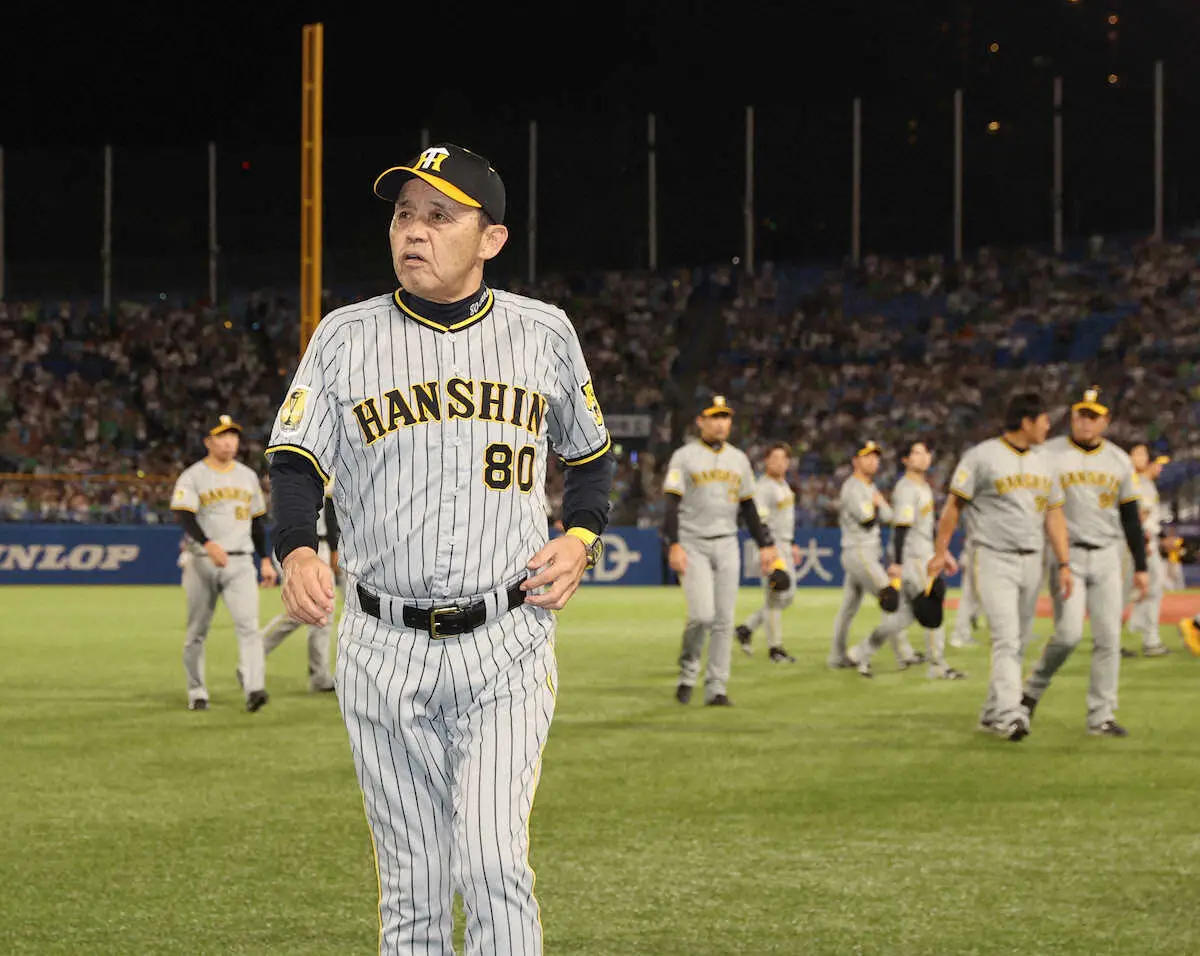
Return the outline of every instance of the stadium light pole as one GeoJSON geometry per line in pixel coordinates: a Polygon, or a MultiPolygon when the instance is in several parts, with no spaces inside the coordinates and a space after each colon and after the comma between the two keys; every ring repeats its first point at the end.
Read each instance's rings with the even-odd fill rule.
{"type": "Polygon", "coordinates": [[[1064,245],[1063,234],[1064,188],[1063,181],[1063,120],[1062,109],[1063,87],[1062,76],[1054,77],[1053,96],[1053,194],[1052,198],[1053,212],[1053,243],[1055,254],[1062,255],[1064,245]]]}
{"type": "Polygon", "coordinates": [[[528,209],[528,283],[533,284],[536,280],[537,228],[537,124],[536,120],[530,120],[529,127],[529,186],[528,209]]]}
{"type": "Polygon", "coordinates": [[[113,153],[111,144],[106,144],[104,148],[103,226],[101,254],[102,260],[102,301],[103,307],[106,311],[111,310],[112,234],[113,153]]]}
{"type": "Polygon", "coordinates": [[[745,113],[745,176],[744,209],[745,253],[744,269],[748,275],[754,275],[754,106],[747,106],[745,113]]]}
{"type": "Polygon", "coordinates": [[[1154,77],[1154,106],[1155,112],[1154,135],[1154,236],[1157,241],[1162,241],[1164,234],[1164,151],[1164,65],[1162,59],[1155,62],[1154,77]]]}
{"type": "Polygon", "coordinates": [[[647,121],[648,171],[648,263],[650,272],[656,272],[658,266],[657,186],[656,129],[656,118],[654,113],[649,113],[647,121]]]}
{"type": "Polygon", "coordinates": [[[956,263],[961,263],[963,255],[963,142],[964,134],[963,91],[961,88],[954,91],[954,137],[953,160],[953,258],[956,263]]]}
{"type": "Polygon", "coordinates": [[[5,196],[4,179],[4,150],[0,145],[0,302],[5,300],[5,287],[6,265],[4,239],[5,233],[5,219],[4,200],[5,196]]]}
{"type": "Polygon", "coordinates": [[[861,251],[861,99],[855,97],[852,106],[852,180],[851,203],[851,261],[856,268],[860,265],[861,251]]]}
{"type": "Polygon", "coordinates": [[[216,143],[211,140],[208,145],[209,201],[209,264],[208,288],[210,304],[215,308],[217,301],[217,277],[218,269],[217,258],[219,249],[217,239],[217,180],[216,143]]]}

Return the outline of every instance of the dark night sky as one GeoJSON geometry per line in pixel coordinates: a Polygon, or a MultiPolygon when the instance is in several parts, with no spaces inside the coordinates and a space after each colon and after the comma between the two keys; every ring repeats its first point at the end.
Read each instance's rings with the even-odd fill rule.
{"type": "MultiPolygon", "coordinates": [[[[735,2],[481,7],[444,4],[373,5],[369,17],[347,4],[293,3],[274,14],[266,4],[156,5],[147,13],[64,12],[61,4],[23,5],[0,20],[0,144],[6,148],[7,255],[14,264],[93,254],[95,237],[63,252],[60,229],[47,229],[71,204],[93,206],[96,155],[106,141],[117,151],[116,246],[131,256],[190,251],[202,227],[167,227],[160,201],[172,155],[199,156],[210,138],[220,145],[223,248],[248,253],[295,240],[301,25],[320,19],[326,30],[327,250],[358,249],[367,241],[358,224],[374,208],[338,188],[414,152],[421,127],[490,155],[509,183],[514,233],[524,229],[527,119],[540,121],[543,261],[565,267],[634,265],[644,247],[644,114],[653,109],[660,117],[661,258],[667,264],[723,257],[739,244],[742,108],[752,102],[758,112],[758,201],[765,256],[839,255],[846,249],[850,98],[864,101],[864,239],[882,249],[945,244],[951,91],[966,89],[969,241],[1044,238],[1041,214],[1049,168],[1051,78],[1066,77],[1069,196],[1077,230],[1137,228],[1145,215],[1154,59],[1165,60],[1168,78],[1168,204],[1180,226],[1200,216],[1200,153],[1191,127],[1200,111],[1200,4],[1187,0],[909,0],[902,2],[735,2]],[[1001,121],[1001,135],[984,132],[990,119],[1001,121]]],[[[187,178],[203,219],[204,167],[187,178]]]]}

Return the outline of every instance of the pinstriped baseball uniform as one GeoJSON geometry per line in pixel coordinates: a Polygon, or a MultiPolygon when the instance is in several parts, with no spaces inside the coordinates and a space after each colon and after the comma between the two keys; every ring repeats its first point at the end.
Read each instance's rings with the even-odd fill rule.
{"type": "Polygon", "coordinates": [[[509,589],[525,577],[527,560],[548,541],[544,485],[549,446],[569,465],[594,460],[611,446],[575,331],[563,311],[539,301],[484,287],[465,320],[445,328],[405,307],[398,294],[369,299],[331,313],[315,330],[274,428],[269,454],[286,448],[309,458],[325,479],[336,469],[334,501],[342,531],[341,560],[346,576],[346,602],[339,628],[337,688],[377,853],[380,885],[381,953],[451,953],[452,897],[459,890],[467,911],[467,952],[535,956],[542,951],[541,927],[528,860],[528,820],[554,705],[553,613],[529,604],[509,608],[509,589]],[[461,636],[442,636],[403,625],[402,606],[425,608],[480,602],[486,604],[486,622],[461,636]]]}
{"type": "MultiPolygon", "coordinates": [[[[329,648],[333,627],[332,619],[324,625],[305,625],[283,613],[270,620],[261,631],[264,653],[268,655],[296,630],[302,627],[307,627],[307,657],[309,686],[311,690],[326,691],[333,689],[333,678],[329,672],[329,648]]],[[[331,561],[331,551],[328,541],[327,511],[331,507],[332,485],[326,487],[326,498],[317,517],[318,555],[327,563],[331,561]]]]}
{"type": "Polygon", "coordinates": [[[1161,501],[1155,481],[1140,474],[1138,488],[1140,495],[1143,526],[1147,539],[1147,569],[1149,581],[1148,593],[1142,601],[1134,605],[1129,620],[1129,628],[1140,636],[1144,650],[1160,646],[1162,642],[1160,630],[1161,605],[1166,583],[1166,563],[1160,550],[1160,537],[1162,529],[1162,516],[1161,501]]]}
{"type": "Polygon", "coordinates": [[[1070,564],[1075,586],[1069,599],[1062,601],[1055,580],[1051,590],[1054,601],[1055,631],[1025,687],[1026,695],[1040,700],[1052,678],[1082,640],[1085,610],[1090,619],[1093,638],[1087,711],[1089,727],[1097,727],[1115,716],[1119,672],[1122,599],[1122,552],[1127,548],[1119,514],[1119,504],[1139,500],[1138,481],[1128,454],[1104,439],[1089,451],[1065,436],[1049,440],[1043,449],[1052,460],[1063,499],[1070,542],[1070,564]]]}
{"type": "Polygon", "coordinates": [[[205,643],[219,595],[223,599],[232,620],[239,647],[239,668],[244,690],[248,693],[264,689],[265,669],[263,646],[258,630],[259,592],[251,529],[253,519],[267,512],[258,477],[252,469],[235,460],[225,470],[218,470],[204,460],[187,468],[176,481],[171,506],[173,510],[194,512],[203,533],[226,551],[230,558],[224,569],[214,566],[203,546],[188,538],[189,559],[183,571],[183,584],[187,600],[187,626],[183,657],[190,701],[208,699],[205,669],[205,643]]]}
{"type": "Polygon", "coordinates": [[[956,467],[950,488],[967,512],[971,537],[976,548],[981,604],[990,624],[992,646],[988,693],[980,716],[983,724],[1005,726],[1017,719],[1028,719],[1021,705],[1021,675],[1025,648],[1031,638],[1043,573],[1042,556],[1045,539],[1045,512],[1063,505],[1062,485],[1056,480],[1055,461],[1038,445],[1022,451],[1000,436],[970,447],[956,467]]]}
{"type": "MultiPolygon", "coordinates": [[[[882,556],[881,526],[893,521],[893,509],[886,504],[877,509],[874,500],[877,489],[873,482],[864,481],[853,474],[843,483],[839,493],[839,526],[841,534],[841,561],[845,573],[842,600],[835,620],[828,664],[840,667],[845,659],[850,628],[865,595],[875,596],[889,583],[886,571],[881,564],[882,556]]],[[[912,650],[906,639],[898,635],[894,650],[898,660],[903,662],[912,658],[912,650]]]]}
{"type": "Polygon", "coordinates": [[[763,580],[764,598],[762,606],[746,619],[745,625],[751,632],[764,625],[768,648],[782,647],[782,610],[793,604],[796,584],[796,571],[793,558],[792,545],[795,535],[795,493],[786,481],[763,475],[756,480],[754,496],[759,515],[771,533],[776,543],[779,557],[789,577],[790,583],[786,591],[772,591],[767,578],[763,580]]]}
{"type": "Polygon", "coordinates": [[[715,448],[696,438],[675,451],[669,460],[663,492],[680,496],[679,517],[679,542],[687,556],[687,568],[681,580],[689,613],[682,640],[679,684],[690,687],[697,683],[706,637],[709,641],[705,685],[706,701],[726,694],[729,677],[733,621],[740,576],[740,553],[737,537],[739,503],[754,496],[754,474],[747,455],[725,442],[715,448]]]}
{"type": "MultiPolygon", "coordinates": [[[[905,474],[896,484],[892,498],[893,528],[907,527],[902,556],[901,603],[896,612],[886,614],[880,624],[857,648],[858,659],[867,661],[888,640],[901,634],[916,621],[910,601],[924,591],[928,583],[927,565],[935,550],[935,512],[933,492],[927,481],[914,479],[905,474]]],[[[928,631],[930,670],[945,666],[944,643],[944,627],[928,631]]],[[[889,542],[889,560],[895,562],[895,536],[894,532],[889,542]]]]}

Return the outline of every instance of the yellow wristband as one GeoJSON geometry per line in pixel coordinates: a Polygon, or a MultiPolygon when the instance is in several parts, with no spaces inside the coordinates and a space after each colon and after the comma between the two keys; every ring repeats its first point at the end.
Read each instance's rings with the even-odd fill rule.
{"type": "Polygon", "coordinates": [[[568,535],[575,537],[585,544],[589,549],[599,536],[584,527],[577,527],[569,528],[565,533],[568,535]]]}

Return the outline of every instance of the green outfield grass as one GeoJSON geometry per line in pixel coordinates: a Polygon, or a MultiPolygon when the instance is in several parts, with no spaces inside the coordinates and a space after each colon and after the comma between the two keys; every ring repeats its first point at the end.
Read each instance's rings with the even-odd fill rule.
{"type": "MultiPolygon", "coordinates": [[[[1170,658],[1123,662],[1121,719],[1133,731],[1129,740],[1091,739],[1084,732],[1087,650],[1071,661],[1039,708],[1032,737],[1017,746],[974,730],[987,665],[984,648],[950,652],[971,679],[957,684],[926,681],[924,670],[896,673],[889,650],[880,654],[874,681],[823,667],[837,592],[805,590],[786,618],[789,647],[801,661],[786,667],[735,652],[731,710],[677,705],[672,698],[683,600],[677,589],[591,589],[580,594],[560,620],[560,695],[531,828],[548,954],[566,956],[781,954],[1184,954],[1200,952],[1198,799],[1200,667],[1169,629],[1170,658]]],[[[243,713],[234,678],[235,644],[226,612],[219,610],[209,647],[211,712],[187,713],[180,661],[183,596],[174,588],[7,588],[0,592],[0,954],[370,954],[376,945],[375,880],[365,820],[335,699],[306,693],[302,635],[296,634],[269,661],[270,705],[255,716],[243,713]]],[[[278,591],[264,596],[263,620],[278,607],[278,591]]],[[[854,629],[860,636],[880,613],[870,608],[854,629]]],[[[740,609],[750,611],[759,594],[745,590],[740,609]]]]}

